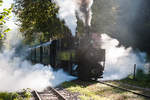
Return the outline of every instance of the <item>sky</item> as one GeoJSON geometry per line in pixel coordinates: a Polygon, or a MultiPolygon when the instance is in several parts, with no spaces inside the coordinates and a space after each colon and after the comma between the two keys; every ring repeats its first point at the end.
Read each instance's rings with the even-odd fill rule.
{"type": "Polygon", "coordinates": [[[6,7],[10,7],[11,3],[13,3],[13,0],[3,0],[3,6],[6,7]]]}

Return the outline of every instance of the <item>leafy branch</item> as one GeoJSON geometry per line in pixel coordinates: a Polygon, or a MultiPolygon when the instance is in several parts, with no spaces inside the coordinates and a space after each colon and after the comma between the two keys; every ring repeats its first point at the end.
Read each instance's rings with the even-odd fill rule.
{"type": "MultiPolygon", "coordinates": [[[[5,38],[3,37],[5,37],[7,32],[11,30],[8,28],[4,30],[3,31],[3,26],[10,17],[11,16],[9,16],[12,11],[13,5],[11,7],[7,9],[8,8],[4,8],[1,12],[0,10],[0,40],[3,39],[5,38]]],[[[0,1],[0,6],[2,6],[3,1],[1,0],[0,1]]]]}

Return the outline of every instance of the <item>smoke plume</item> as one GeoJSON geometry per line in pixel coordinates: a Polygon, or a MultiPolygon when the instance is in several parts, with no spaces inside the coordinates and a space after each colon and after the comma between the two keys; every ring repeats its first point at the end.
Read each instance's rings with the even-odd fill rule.
{"type": "Polygon", "coordinates": [[[82,20],[85,26],[90,26],[91,24],[92,14],[91,7],[93,3],[93,0],[52,0],[59,6],[59,10],[58,17],[62,20],[64,20],[66,25],[71,31],[73,36],[75,36],[77,24],[77,16],[82,20]]]}
{"type": "Polygon", "coordinates": [[[59,12],[58,16],[60,19],[65,21],[65,25],[71,30],[73,36],[75,36],[77,24],[77,20],[76,15],[77,6],[78,6],[74,0],[54,0],[54,1],[59,7],[59,12]]]}
{"type": "Polygon", "coordinates": [[[77,4],[80,5],[78,11],[77,11],[80,19],[82,20],[85,26],[91,26],[92,12],[91,8],[93,3],[93,0],[76,0],[77,4]]]}
{"type": "MultiPolygon", "coordinates": [[[[37,64],[33,65],[30,61],[25,60],[21,55],[17,56],[16,55],[16,49],[18,45],[20,45],[22,39],[21,38],[19,35],[19,32],[16,32],[17,29],[14,30],[16,31],[12,31],[7,34],[7,38],[4,42],[4,45],[3,50],[0,54],[0,91],[16,91],[21,89],[28,88],[39,90],[41,90],[47,87],[48,86],[56,86],[65,81],[69,81],[70,80],[75,79],[75,77],[70,76],[62,70],[54,71],[53,70],[51,66],[45,66],[41,64],[37,64]]],[[[22,51],[23,54],[24,50],[20,48],[22,51]]]]}
{"type": "Polygon", "coordinates": [[[125,46],[120,46],[119,48],[118,44],[119,46],[119,41],[115,39],[114,39],[109,36],[105,34],[102,34],[102,37],[101,41],[103,45],[102,44],[102,49],[106,49],[106,64],[104,72],[104,80],[108,80],[121,79],[126,77],[130,74],[133,74],[134,68],[134,64],[136,64],[138,69],[144,69],[145,64],[146,64],[145,60],[146,58],[146,54],[144,53],[136,52],[135,53],[131,47],[127,48],[123,47],[125,46]]]}

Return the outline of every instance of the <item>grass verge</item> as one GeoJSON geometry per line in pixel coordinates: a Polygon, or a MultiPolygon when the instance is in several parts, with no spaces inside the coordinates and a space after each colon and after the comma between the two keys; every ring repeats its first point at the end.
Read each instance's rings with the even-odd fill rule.
{"type": "Polygon", "coordinates": [[[142,70],[138,70],[136,74],[136,76],[134,80],[132,75],[129,75],[128,77],[121,80],[120,81],[120,82],[125,83],[132,85],[133,85],[145,88],[150,88],[150,74],[145,74],[142,70]]]}
{"type": "Polygon", "coordinates": [[[134,94],[126,91],[124,91],[114,88],[98,83],[94,82],[86,82],[80,81],[76,80],[78,81],[66,82],[65,81],[62,85],[62,87],[66,88],[69,91],[75,93],[80,93],[80,95],[78,97],[82,100],[149,100],[145,98],[134,94]]]}
{"type": "Polygon", "coordinates": [[[13,92],[9,93],[11,92],[0,92],[0,100],[29,100],[31,96],[31,93],[29,91],[25,90],[22,91],[24,92],[19,93],[13,92]]]}

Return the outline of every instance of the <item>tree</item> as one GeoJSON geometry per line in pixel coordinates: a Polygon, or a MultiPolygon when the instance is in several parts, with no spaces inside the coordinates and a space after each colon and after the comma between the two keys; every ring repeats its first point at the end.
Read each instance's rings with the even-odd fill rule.
{"type": "Polygon", "coordinates": [[[70,33],[69,29],[65,26],[63,21],[61,21],[57,18],[57,14],[59,9],[55,4],[51,2],[51,0],[16,0],[15,6],[16,8],[16,14],[18,14],[19,18],[20,23],[21,21],[20,27],[21,25],[20,31],[24,33],[23,34],[25,37],[25,42],[30,44],[35,42],[36,40],[39,44],[39,42],[45,42],[50,40],[51,39],[61,37],[66,33],[70,33]]]}
{"type": "Polygon", "coordinates": [[[99,33],[104,33],[108,34],[112,37],[117,39],[120,43],[120,45],[122,45],[126,47],[132,47],[135,49],[139,49],[142,51],[147,52],[150,56],[150,43],[149,45],[150,39],[150,16],[150,1],[148,0],[94,0],[94,3],[92,7],[93,14],[92,23],[91,22],[92,27],[92,31],[99,33]]]}

